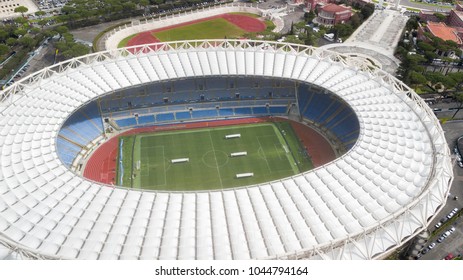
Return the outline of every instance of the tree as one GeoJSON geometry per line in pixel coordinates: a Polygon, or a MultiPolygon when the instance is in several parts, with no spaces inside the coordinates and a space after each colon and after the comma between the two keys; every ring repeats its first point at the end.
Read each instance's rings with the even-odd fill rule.
{"type": "Polygon", "coordinates": [[[35,41],[32,37],[28,36],[24,36],[18,40],[18,43],[24,47],[30,49],[35,46],[35,41]]]}
{"type": "Polygon", "coordinates": [[[63,36],[64,34],[69,32],[69,30],[66,26],[60,25],[62,26],[57,26],[55,29],[55,30],[60,36],[58,40],[60,40],[63,36]]]}
{"type": "Polygon", "coordinates": [[[43,30],[44,26],[47,25],[48,21],[47,19],[40,19],[37,23],[40,25],[42,30],[43,30]]]}
{"type": "Polygon", "coordinates": [[[62,53],[64,57],[68,59],[71,58],[81,56],[89,53],[89,47],[86,46],[86,45],[78,43],[72,43],[68,49],[62,53]]]}
{"type": "Polygon", "coordinates": [[[404,83],[408,84],[410,81],[410,75],[411,71],[414,71],[419,73],[424,71],[423,67],[419,65],[421,63],[426,61],[426,59],[420,55],[414,54],[407,54],[403,59],[398,70],[398,75],[404,83]]]}
{"type": "Polygon", "coordinates": [[[418,20],[416,16],[411,16],[407,22],[406,25],[406,30],[414,30],[418,28],[418,20]]]}
{"type": "Polygon", "coordinates": [[[361,13],[363,17],[365,20],[371,15],[372,15],[375,9],[375,5],[370,3],[365,5],[361,8],[361,13]]]}
{"type": "Polygon", "coordinates": [[[417,44],[418,48],[426,52],[427,51],[434,51],[435,49],[435,47],[428,43],[423,41],[419,41],[417,44]]]}
{"type": "Polygon", "coordinates": [[[314,12],[312,11],[304,13],[304,18],[307,23],[312,23],[313,20],[316,16],[314,12]]]}
{"type": "Polygon", "coordinates": [[[40,18],[42,18],[45,14],[46,16],[46,12],[45,12],[41,10],[40,10],[36,12],[35,11],[35,15],[39,17],[40,18]]]}
{"type": "Polygon", "coordinates": [[[338,24],[334,26],[333,29],[337,36],[337,38],[342,38],[350,36],[353,32],[354,31],[353,27],[349,24],[338,24]]]}
{"type": "Polygon", "coordinates": [[[28,24],[28,20],[26,18],[22,17],[18,17],[13,20],[20,25],[26,25],[27,22],[28,24]]]}
{"type": "Polygon", "coordinates": [[[419,85],[426,84],[427,80],[425,76],[420,73],[419,73],[415,71],[411,71],[410,74],[410,82],[415,85],[419,85]]]}
{"type": "Polygon", "coordinates": [[[147,5],[148,7],[150,3],[149,0],[140,0],[138,4],[145,9],[147,8],[147,5]]]}
{"type": "Polygon", "coordinates": [[[37,27],[32,27],[29,32],[30,32],[30,33],[35,35],[40,33],[41,29],[37,27]]]}
{"type": "Polygon", "coordinates": [[[360,18],[357,13],[353,13],[353,14],[350,20],[351,24],[354,29],[358,28],[361,24],[361,22],[360,18]]]}
{"type": "Polygon", "coordinates": [[[8,38],[9,38],[9,34],[6,30],[2,29],[0,29],[0,41],[3,42],[8,38]]]}
{"type": "Polygon", "coordinates": [[[11,37],[6,40],[6,44],[9,46],[13,46],[17,43],[17,39],[11,37]]]}
{"type": "Polygon", "coordinates": [[[19,6],[15,8],[14,11],[16,13],[21,13],[22,17],[24,17],[24,12],[25,14],[28,10],[28,8],[24,6],[19,6]]]}
{"type": "Polygon", "coordinates": [[[430,51],[425,51],[424,57],[425,56],[428,62],[431,62],[439,56],[434,52],[430,51]]]}
{"type": "Polygon", "coordinates": [[[4,55],[4,54],[8,53],[10,48],[8,46],[4,44],[0,44],[0,56],[4,55]]]}
{"type": "Polygon", "coordinates": [[[24,36],[27,32],[27,30],[25,29],[16,29],[14,32],[14,34],[18,37],[24,36]]]}

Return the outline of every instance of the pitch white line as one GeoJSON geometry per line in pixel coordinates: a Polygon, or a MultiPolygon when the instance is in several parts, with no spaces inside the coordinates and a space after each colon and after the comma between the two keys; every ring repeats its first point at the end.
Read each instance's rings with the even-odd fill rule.
{"type": "Polygon", "coordinates": [[[221,185],[222,190],[223,189],[223,185],[221,177],[221,173],[220,172],[217,158],[215,154],[215,149],[213,144],[212,135],[211,137],[211,132],[209,129],[208,131],[210,138],[212,148],[214,156],[214,157],[216,164],[217,171],[219,176],[219,180],[221,185]]]}

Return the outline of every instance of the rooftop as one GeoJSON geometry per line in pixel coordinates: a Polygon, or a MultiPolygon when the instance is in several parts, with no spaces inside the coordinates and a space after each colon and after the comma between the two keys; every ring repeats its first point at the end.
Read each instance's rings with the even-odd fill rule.
{"type": "Polygon", "coordinates": [[[455,28],[447,26],[445,23],[443,23],[427,22],[427,27],[431,33],[435,36],[440,38],[444,40],[450,40],[455,42],[459,44],[462,44],[462,40],[457,36],[457,31],[455,28]]]}
{"type": "Polygon", "coordinates": [[[336,13],[338,12],[342,12],[351,10],[351,8],[346,6],[338,5],[330,3],[330,4],[325,5],[320,9],[326,12],[336,13]]]}

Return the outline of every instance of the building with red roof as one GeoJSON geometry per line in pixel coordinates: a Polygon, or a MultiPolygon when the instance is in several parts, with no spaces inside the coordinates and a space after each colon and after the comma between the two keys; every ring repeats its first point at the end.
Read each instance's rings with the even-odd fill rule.
{"type": "Polygon", "coordinates": [[[440,22],[439,23],[433,22],[427,22],[427,24],[422,26],[420,26],[419,31],[418,38],[422,40],[426,40],[426,37],[424,35],[425,31],[430,33],[434,36],[442,39],[446,41],[448,40],[453,41],[459,45],[461,48],[463,45],[463,41],[461,37],[459,36],[462,30],[454,27],[448,26],[444,23],[440,22]]]}
{"type": "Polygon", "coordinates": [[[317,5],[324,5],[330,3],[328,2],[332,2],[329,0],[305,0],[305,10],[308,11],[312,11],[316,9],[317,5]]]}
{"type": "Polygon", "coordinates": [[[316,20],[319,24],[326,25],[333,25],[346,22],[351,19],[352,13],[352,8],[342,5],[330,4],[326,4],[318,9],[318,15],[316,20]]]}

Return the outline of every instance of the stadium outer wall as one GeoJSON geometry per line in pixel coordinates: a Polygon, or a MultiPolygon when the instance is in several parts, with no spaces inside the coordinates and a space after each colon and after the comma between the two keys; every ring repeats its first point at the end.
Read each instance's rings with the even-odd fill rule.
{"type": "MultiPolygon", "coordinates": [[[[37,258],[93,259],[120,258],[196,258],[199,251],[209,258],[348,259],[377,259],[402,245],[425,228],[445,203],[453,177],[450,153],[440,124],[432,111],[415,92],[384,71],[353,62],[343,55],[306,46],[257,41],[214,40],[163,43],[161,48],[145,48],[135,55],[124,49],[88,55],[55,65],[28,76],[6,89],[0,97],[1,131],[0,135],[2,168],[0,174],[0,244],[15,252],[37,258]],[[219,242],[211,236],[193,240],[199,247],[168,247],[173,250],[156,251],[157,255],[143,255],[154,251],[138,250],[135,254],[121,250],[115,253],[104,252],[104,248],[127,245],[128,232],[124,234],[123,243],[118,239],[107,242],[98,250],[85,250],[84,245],[98,245],[90,236],[120,234],[111,230],[130,228],[126,219],[118,219],[113,210],[123,213],[146,213],[146,198],[157,207],[169,207],[162,210],[166,217],[181,216],[176,203],[166,203],[199,197],[197,206],[215,215],[221,214],[213,205],[232,211],[237,208],[220,204],[221,200],[210,200],[210,204],[199,203],[208,196],[229,195],[228,191],[205,193],[174,193],[136,192],[117,188],[111,189],[79,177],[63,166],[56,153],[56,135],[63,121],[83,104],[114,89],[142,82],[125,80],[112,83],[109,75],[105,80],[94,73],[124,76],[122,71],[136,71],[143,59],[157,59],[163,55],[164,67],[153,63],[154,71],[167,79],[179,74],[186,76],[207,75],[240,75],[283,76],[316,84],[329,89],[350,104],[359,118],[361,129],[359,141],[347,154],[324,166],[285,181],[233,190],[249,200],[263,202],[252,205],[260,211],[237,215],[209,217],[209,221],[227,221],[238,218],[241,226],[229,233],[225,224],[213,224],[224,233],[214,236],[234,243],[228,246],[199,246],[202,242],[219,242]],[[218,59],[228,56],[234,58],[219,64],[220,68],[212,68],[208,56],[202,56],[201,68],[187,60],[178,65],[171,59],[180,55],[198,57],[208,51],[216,53],[218,59]],[[251,242],[271,242],[260,250],[242,241],[243,235],[236,236],[236,229],[245,234],[248,226],[272,223],[272,227],[257,228],[258,237],[251,242]],[[111,220],[112,227],[104,231],[92,230],[95,225],[104,226],[111,220]],[[64,242],[62,225],[75,242],[64,242]],[[65,227],[62,218],[75,220],[75,227],[65,227]],[[259,223],[248,223],[250,218],[264,213],[269,216],[258,218],[259,223]],[[94,88],[86,86],[78,77],[93,81],[94,88]],[[95,217],[97,210],[108,209],[109,213],[95,217]],[[272,219],[275,210],[285,219],[272,219]],[[301,227],[303,235],[293,230],[292,225],[301,227]],[[302,224],[291,222],[292,218],[302,220],[302,224]],[[291,196],[302,192],[309,196],[291,196]],[[300,248],[302,241],[311,244],[300,248]],[[95,218],[90,221],[84,218],[89,215],[95,218]],[[257,191],[258,197],[247,195],[257,191]],[[286,238],[300,238],[294,242],[286,238]],[[294,248],[283,250],[285,245],[294,248]],[[285,231],[279,236],[277,230],[285,231]],[[72,200],[74,207],[67,205],[72,200]]],[[[163,240],[189,241],[169,231],[173,227],[167,227],[163,240]]],[[[163,220],[170,225],[191,221],[178,218],[163,220]]],[[[145,75],[139,77],[149,83],[157,79],[145,75]]],[[[182,223],[186,231],[196,227],[182,223]]]]}

